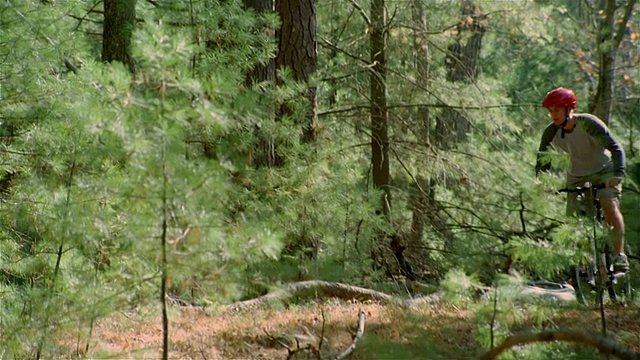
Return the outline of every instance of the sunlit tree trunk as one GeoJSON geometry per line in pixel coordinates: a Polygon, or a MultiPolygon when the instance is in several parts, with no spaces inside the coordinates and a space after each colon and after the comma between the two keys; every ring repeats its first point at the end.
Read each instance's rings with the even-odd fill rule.
{"type": "Polygon", "coordinates": [[[599,70],[598,83],[595,94],[589,106],[588,110],[608,124],[611,117],[611,113],[613,101],[613,95],[616,60],[618,48],[626,30],[626,26],[635,6],[636,0],[627,0],[624,9],[624,13],[620,19],[616,15],[616,0],[602,0],[602,6],[598,11],[603,13],[597,28],[597,41],[599,60],[599,70]]]}
{"type": "Polygon", "coordinates": [[[119,61],[126,65],[133,74],[134,71],[134,62],[130,50],[132,34],[135,24],[135,0],[104,0],[104,18],[103,31],[102,60],[105,62],[119,61]]]}

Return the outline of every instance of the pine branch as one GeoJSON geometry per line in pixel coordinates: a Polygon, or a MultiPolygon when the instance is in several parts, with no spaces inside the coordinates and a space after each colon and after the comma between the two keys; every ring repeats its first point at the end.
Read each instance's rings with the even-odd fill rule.
{"type": "MultiPolygon", "coordinates": [[[[57,253],[55,266],[51,281],[50,289],[52,297],[56,290],[56,284],[61,266],[62,257],[65,252],[64,250],[65,240],[65,236],[62,236],[60,242],[57,253]]],[[[69,206],[70,208],[71,189],[74,177],[74,173],[76,166],[75,158],[74,158],[69,170],[69,175],[66,186],[66,192],[64,220],[64,226],[67,226],[67,221],[70,213],[69,206]]],[[[36,359],[39,359],[42,354],[42,350],[46,342],[47,331],[44,331],[42,337],[39,342],[36,354],[36,359]]],[[[47,329],[49,327],[50,319],[50,312],[46,312],[43,329],[47,329]]]]}

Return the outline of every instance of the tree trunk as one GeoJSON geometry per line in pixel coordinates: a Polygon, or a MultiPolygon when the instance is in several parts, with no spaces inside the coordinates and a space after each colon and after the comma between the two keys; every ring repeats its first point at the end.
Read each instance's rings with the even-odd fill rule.
{"type": "MultiPolygon", "coordinates": [[[[256,137],[252,152],[250,155],[251,161],[255,167],[272,167],[283,165],[283,160],[277,151],[277,146],[273,138],[267,134],[261,134],[257,128],[254,133],[256,137]]],[[[250,87],[256,84],[275,81],[276,66],[275,57],[264,63],[259,63],[253,64],[251,70],[246,73],[244,82],[245,86],[250,87]]],[[[275,12],[274,0],[243,0],[243,5],[245,9],[251,9],[260,14],[275,12]]],[[[269,34],[275,34],[275,29],[270,28],[264,23],[261,28],[252,29],[256,32],[260,31],[269,34]]]]}
{"type": "MultiPolygon", "coordinates": [[[[445,60],[447,67],[447,80],[451,82],[474,83],[478,76],[479,58],[483,37],[486,31],[485,15],[481,13],[478,7],[473,4],[471,0],[461,0],[461,19],[457,26],[458,36],[455,43],[451,44],[445,60]]],[[[452,143],[456,143],[466,141],[470,125],[468,117],[463,111],[446,107],[436,122],[435,140],[438,144],[446,148],[452,143]]]]}
{"type": "MultiPolygon", "coordinates": [[[[309,83],[317,68],[316,12],[314,0],[276,0],[276,9],[282,22],[280,28],[276,32],[279,48],[276,60],[277,69],[288,68],[297,82],[306,83],[304,93],[307,108],[305,113],[305,117],[302,127],[302,141],[306,143],[314,142],[316,138],[317,106],[317,87],[309,83]]],[[[303,255],[308,258],[316,259],[320,245],[320,239],[308,231],[303,231],[288,243],[286,248],[301,250],[303,255]]],[[[302,223],[310,221],[314,215],[305,207],[299,216],[302,223]]],[[[284,103],[280,108],[278,116],[286,116],[293,115],[293,111],[284,103]]]]}
{"type": "MultiPolygon", "coordinates": [[[[426,38],[425,34],[427,27],[426,17],[424,13],[424,2],[420,0],[413,0],[412,7],[412,17],[415,24],[421,31],[414,32],[414,47],[416,54],[416,82],[419,87],[424,90],[428,90],[430,86],[430,55],[427,36],[426,38]]],[[[423,138],[423,140],[428,141],[429,137],[431,122],[429,108],[426,106],[422,106],[417,109],[417,114],[421,129],[419,133],[423,138]]]]}
{"type": "Polygon", "coordinates": [[[386,21],[385,0],[372,0],[370,16],[370,61],[371,65],[370,84],[371,104],[370,108],[371,126],[371,162],[374,186],[383,191],[381,202],[381,213],[388,217],[390,209],[391,199],[389,186],[390,182],[388,126],[388,114],[386,94],[386,21]]]}
{"type": "MultiPolygon", "coordinates": [[[[422,248],[422,239],[424,231],[426,215],[429,204],[427,193],[429,190],[429,181],[423,174],[419,174],[415,177],[417,182],[410,196],[409,205],[412,212],[412,219],[410,232],[408,238],[408,247],[412,253],[421,258],[423,253],[422,248]]],[[[424,7],[424,2],[420,0],[413,0],[412,7],[412,17],[415,25],[420,31],[414,32],[414,47],[416,55],[416,84],[427,94],[430,86],[430,56],[427,37],[424,35],[427,29],[427,25],[424,7]]],[[[417,133],[425,142],[429,142],[431,122],[429,108],[425,106],[417,109],[418,130],[417,133]]]]}
{"type": "MultiPolygon", "coordinates": [[[[245,85],[249,86],[266,81],[273,81],[275,78],[275,58],[267,62],[254,64],[251,70],[245,75],[245,85]]],[[[274,12],[274,0],[243,0],[244,9],[252,9],[259,14],[264,13],[274,12]]],[[[269,28],[265,23],[261,29],[255,29],[255,31],[261,31],[267,34],[275,34],[275,29],[269,28]]]]}
{"type": "Polygon", "coordinates": [[[126,65],[131,72],[134,73],[134,63],[130,51],[131,40],[133,31],[135,24],[135,0],[104,0],[104,16],[103,33],[102,56],[102,61],[106,62],[119,61],[126,65]]]}
{"type": "Polygon", "coordinates": [[[605,15],[599,23],[597,34],[597,44],[599,60],[599,72],[598,83],[593,101],[590,107],[590,111],[595,115],[608,124],[610,118],[612,97],[613,93],[613,83],[616,49],[613,44],[614,30],[615,4],[615,0],[605,0],[603,10],[605,15]]]}
{"type": "MultiPolygon", "coordinates": [[[[296,81],[308,82],[317,69],[316,13],[314,0],[276,0],[276,9],[282,21],[281,28],[275,33],[278,38],[279,49],[276,61],[276,65],[278,69],[286,68],[290,69],[296,81]]],[[[316,136],[317,106],[317,86],[308,84],[304,94],[308,104],[306,115],[306,120],[303,126],[303,141],[308,142],[314,141],[316,136]]],[[[285,104],[280,111],[284,115],[291,115],[291,110],[285,104]]]]}
{"type": "Polygon", "coordinates": [[[603,6],[600,10],[604,12],[604,17],[599,21],[597,32],[597,42],[599,58],[599,70],[598,85],[592,101],[589,105],[589,111],[608,124],[610,120],[613,100],[613,94],[617,51],[626,30],[626,26],[635,6],[636,0],[627,0],[625,7],[625,12],[622,19],[616,19],[616,0],[603,0],[603,6]]]}

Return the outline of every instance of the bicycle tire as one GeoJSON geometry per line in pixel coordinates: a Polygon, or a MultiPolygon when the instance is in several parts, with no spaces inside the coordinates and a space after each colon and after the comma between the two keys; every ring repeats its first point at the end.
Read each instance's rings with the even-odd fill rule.
{"type": "Polygon", "coordinates": [[[622,301],[619,303],[623,306],[627,306],[633,302],[633,290],[631,287],[631,282],[629,276],[625,274],[623,278],[623,287],[622,291],[624,296],[622,301]]]}
{"type": "Polygon", "coordinates": [[[575,279],[576,297],[579,303],[586,305],[587,303],[587,299],[586,301],[587,295],[587,290],[586,292],[585,282],[583,281],[584,277],[580,274],[581,270],[581,266],[575,266],[575,279]]]}
{"type": "MultiPolygon", "coordinates": [[[[610,258],[605,251],[596,251],[592,259],[589,259],[587,265],[576,266],[575,275],[577,292],[576,297],[584,306],[592,303],[598,307],[602,301],[604,306],[607,302],[615,304],[620,302],[621,295],[616,288],[618,283],[617,279],[625,275],[612,273],[610,265],[610,258]]],[[[626,301],[627,298],[624,287],[627,285],[623,285],[622,292],[626,295],[621,297],[626,301]]],[[[625,277],[625,283],[628,278],[625,277]]]]}
{"type": "Polygon", "coordinates": [[[606,280],[604,284],[607,290],[609,297],[610,301],[615,304],[617,303],[618,299],[614,285],[615,285],[616,281],[615,275],[613,273],[613,268],[611,260],[611,256],[608,244],[605,244],[604,248],[604,252],[601,256],[601,260],[604,266],[602,270],[606,271],[606,280]]]}

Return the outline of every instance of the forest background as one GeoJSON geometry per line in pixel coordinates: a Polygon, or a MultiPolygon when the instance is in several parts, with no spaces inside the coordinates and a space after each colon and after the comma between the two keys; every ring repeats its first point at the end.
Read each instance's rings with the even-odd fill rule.
{"type": "Polygon", "coordinates": [[[531,279],[565,280],[567,266],[580,255],[575,249],[577,222],[564,216],[564,199],[554,192],[563,185],[564,156],[550,156],[555,170],[535,178],[534,164],[542,130],[550,121],[540,103],[548,90],[561,86],[576,90],[579,112],[593,112],[606,122],[625,150],[627,163],[622,202],[629,254],[640,253],[640,136],[640,52],[640,13],[635,0],[366,0],[244,0],[102,0],[8,0],[0,3],[0,132],[2,151],[0,225],[1,354],[17,358],[57,356],[71,351],[56,336],[72,328],[90,339],[93,325],[117,312],[161,301],[166,316],[168,303],[208,306],[258,297],[288,282],[322,280],[412,296],[451,283],[493,285],[499,273],[531,279]]]}

